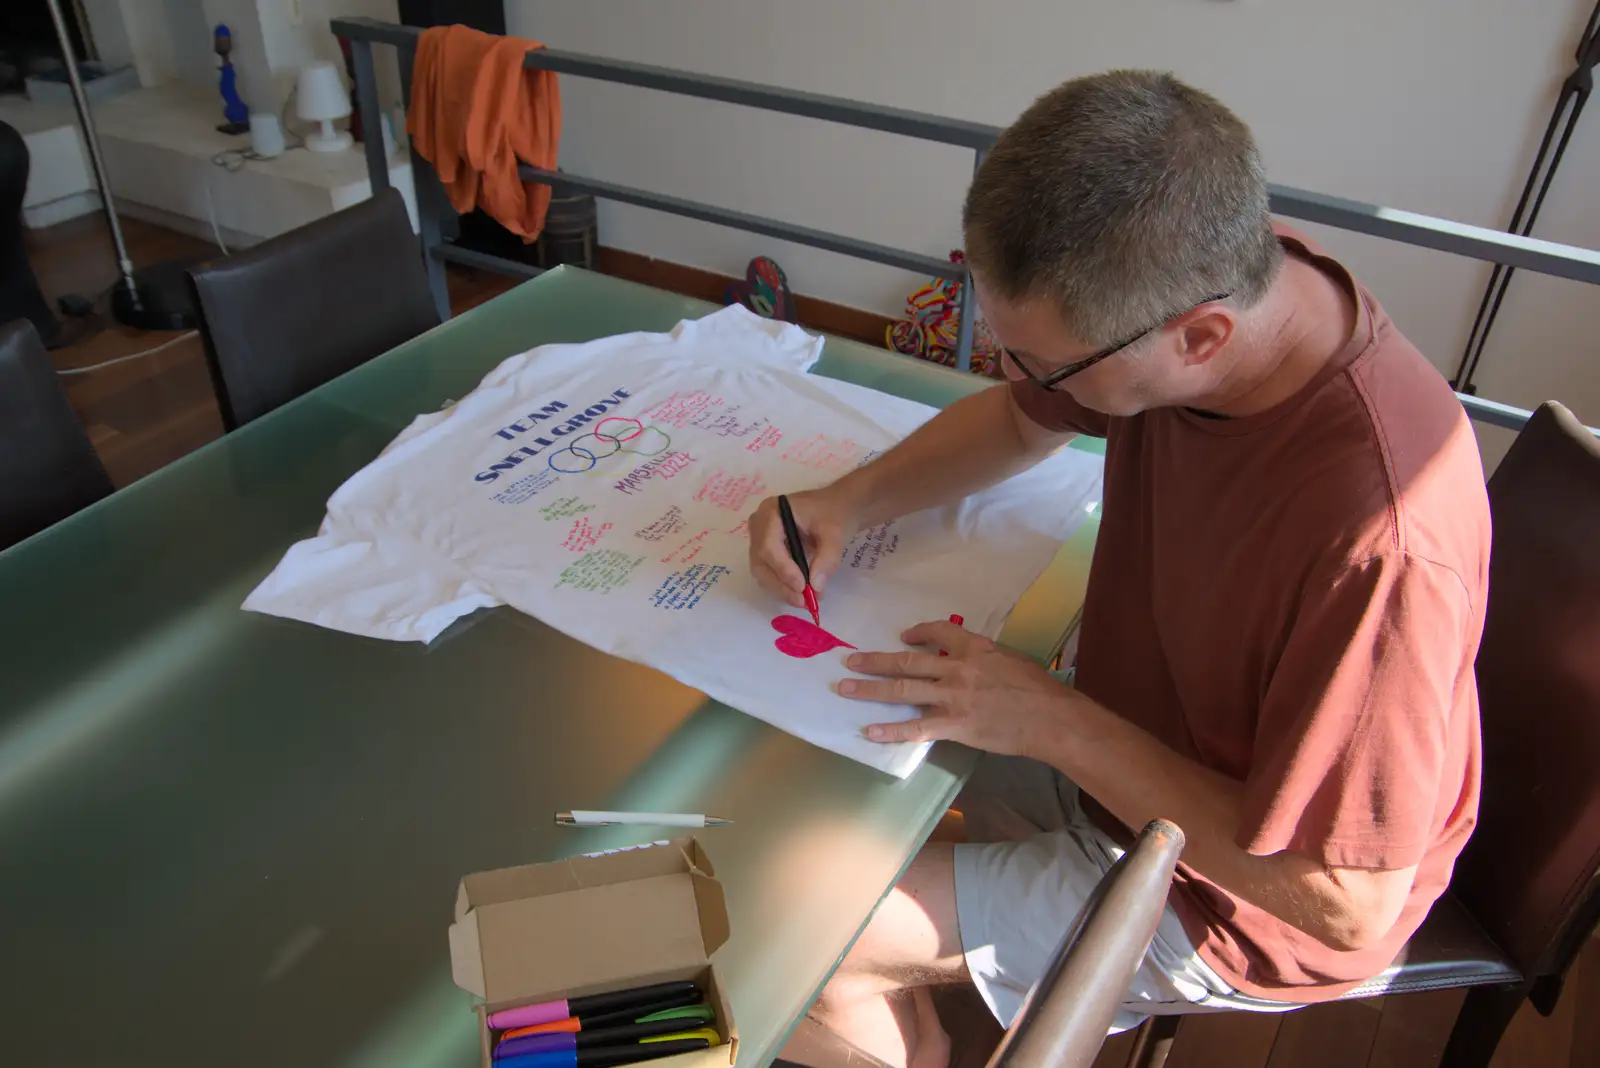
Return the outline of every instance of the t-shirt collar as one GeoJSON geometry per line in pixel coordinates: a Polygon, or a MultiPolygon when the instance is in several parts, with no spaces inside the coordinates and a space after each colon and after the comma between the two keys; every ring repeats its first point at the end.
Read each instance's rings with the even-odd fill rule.
{"type": "Polygon", "coordinates": [[[1376,338],[1376,317],[1371,296],[1341,263],[1329,256],[1307,238],[1288,227],[1275,223],[1274,229],[1286,254],[1308,263],[1329,277],[1353,298],[1356,310],[1356,320],[1350,336],[1342,348],[1315,376],[1293,395],[1263,411],[1244,416],[1220,419],[1196,413],[1184,408],[1175,409],[1177,416],[1203,432],[1219,435],[1238,435],[1247,434],[1273,423],[1305,403],[1333,378],[1347,369],[1374,346],[1376,338]]]}

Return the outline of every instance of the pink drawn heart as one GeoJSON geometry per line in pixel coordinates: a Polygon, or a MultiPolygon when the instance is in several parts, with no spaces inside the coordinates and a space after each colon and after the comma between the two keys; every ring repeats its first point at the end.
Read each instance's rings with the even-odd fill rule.
{"type": "Polygon", "coordinates": [[[817,626],[807,619],[790,615],[781,615],[772,619],[771,626],[783,635],[775,640],[774,645],[781,652],[793,658],[809,658],[838,647],[854,649],[855,647],[817,626]]]}

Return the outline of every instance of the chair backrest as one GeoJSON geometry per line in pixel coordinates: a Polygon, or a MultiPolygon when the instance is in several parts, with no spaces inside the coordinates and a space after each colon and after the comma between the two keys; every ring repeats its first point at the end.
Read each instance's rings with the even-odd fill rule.
{"type": "Polygon", "coordinates": [[[412,230],[402,196],[391,188],[376,197],[241,252],[190,271],[200,315],[202,336],[225,427],[235,429],[440,323],[428,289],[420,244],[412,230]]]}
{"type": "Polygon", "coordinates": [[[1095,1061],[1108,1029],[1149,946],[1165,908],[1175,868],[1185,842],[1183,832],[1169,821],[1155,820],[1146,825],[1135,844],[1100,880],[1056,949],[1043,974],[1023,1004],[1004,1039],[989,1060],[987,1068],[1088,1068],[1095,1061]]]}
{"type": "Polygon", "coordinates": [[[114,491],[113,486],[86,433],[67,400],[50,359],[32,324],[23,319],[0,326],[0,550],[49,526],[114,491]]]}
{"type": "Polygon", "coordinates": [[[23,135],[6,122],[0,122],[0,323],[19,318],[29,319],[48,343],[60,333],[60,327],[40,289],[25,248],[22,210],[30,172],[30,153],[23,135]]]}
{"type": "Polygon", "coordinates": [[[1483,731],[1483,790],[1477,829],[1458,863],[1451,888],[1483,928],[1529,978],[1561,974],[1595,923],[1600,859],[1600,443],[1568,410],[1552,402],[1538,408],[1488,483],[1494,532],[1485,630],[1476,666],[1483,731]]]}

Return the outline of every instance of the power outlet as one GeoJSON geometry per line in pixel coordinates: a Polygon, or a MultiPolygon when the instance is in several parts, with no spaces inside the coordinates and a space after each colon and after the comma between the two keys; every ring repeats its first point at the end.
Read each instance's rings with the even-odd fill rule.
{"type": "Polygon", "coordinates": [[[283,0],[287,16],[291,25],[301,25],[304,20],[303,0],[283,0]]]}

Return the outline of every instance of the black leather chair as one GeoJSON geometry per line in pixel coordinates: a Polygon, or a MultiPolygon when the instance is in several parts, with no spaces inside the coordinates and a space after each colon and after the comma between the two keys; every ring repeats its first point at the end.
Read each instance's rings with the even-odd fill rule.
{"type": "Polygon", "coordinates": [[[34,327],[24,319],[0,326],[0,551],[49,526],[113,492],[114,487],[59,384],[54,367],[34,327]]]}
{"type": "Polygon", "coordinates": [[[413,233],[401,194],[391,188],[369,200],[231,256],[202,265],[190,272],[201,322],[201,335],[226,429],[235,429],[436,325],[440,321],[429,292],[419,241],[413,233]]]}
{"type": "MultiPolygon", "coordinates": [[[[1494,534],[1485,629],[1476,665],[1483,739],[1483,783],[1478,826],[1456,867],[1450,887],[1389,970],[1346,995],[1346,999],[1469,987],[1439,1068],[1487,1068],[1504,1031],[1526,999],[1544,1016],[1553,1012],[1567,971],[1600,919],[1600,442],[1565,407],[1549,401],[1536,411],[1488,482],[1494,534]]],[[[1181,1017],[1152,1017],[1143,1027],[1134,1068],[1159,1066],[1181,1017]]]]}
{"type": "Polygon", "coordinates": [[[1477,667],[1483,727],[1484,783],[1478,826],[1456,869],[1451,892],[1515,968],[1518,978],[1469,991],[1441,1068],[1477,1068],[1488,1064],[1501,1035],[1525,999],[1546,1016],[1554,1010],[1566,973],[1600,919],[1600,442],[1565,407],[1549,401],[1537,410],[1488,483],[1495,537],[1486,625],[1477,667]]]}
{"type": "Polygon", "coordinates": [[[23,236],[22,207],[30,169],[30,156],[25,140],[17,130],[8,124],[0,121],[0,323],[21,318],[31,321],[44,341],[55,344],[62,326],[52,313],[28,260],[23,236]]]}

